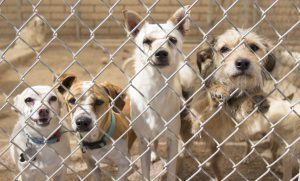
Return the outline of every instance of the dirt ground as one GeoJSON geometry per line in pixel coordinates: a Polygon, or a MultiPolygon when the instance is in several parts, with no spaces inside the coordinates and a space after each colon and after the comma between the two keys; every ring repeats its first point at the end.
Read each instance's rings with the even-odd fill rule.
{"type": "MultiPolygon", "coordinates": [[[[1,76],[0,77],[0,173],[0,180],[12,180],[17,172],[15,167],[10,160],[7,150],[7,141],[14,125],[17,119],[16,114],[10,110],[10,106],[7,102],[12,103],[13,97],[26,87],[41,84],[52,85],[53,77],[53,72],[57,75],[70,66],[67,72],[75,74],[83,80],[89,80],[97,76],[96,80],[100,82],[103,81],[109,81],[117,85],[124,87],[127,83],[127,77],[133,74],[130,64],[126,70],[120,70],[125,59],[129,57],[133,48],[132,44],[127,44],[119,51],[115,51],[118,49],[118,44],[110,42],[106,42],[102,45],[107,48],[103,51],[100,47],[91,47],[80,50],[82,43],[77,42],[72,44],[70,50],[56,42],[41,53],[39,57],[41,62],[36,63],[35,57],[13,62],[8,61],[14,66],[10,66],[4,62],[0,63],[1,76]],[[108,64],[109,56],[104,52],[115,53],[112,64],[108,64]],[[78,61],[72,62],[74,57],[78,61]],[[24,82],[20,84],[20,80],[24,80],[24,82]],[[69,51],[72,50],[73,54],[69,51]]],[[[209,180],[207,174],[211,174],[210,170],[206,167],[200,168],[199,164],[208,157],[205,150],[205,146],[196,141],[190,151],[193,156],[181,158],[178,170],[178,176],[183,180],[209,180]]],[[[227,180],[255,180],[263,174],[266,173],[260,180],[279,180],[276,176],[267,172],[266,165],[262,159],[254,153],[250,157],[250,162],[241,164],[233,169],[232,165],[229,161],[224,162],[224,168],[227,173],[234,172],[227,180]]],[[[75,173],[69,170],[67,180],[77,180],[77,176],[83,177],[87,173],[85,165],[81,159],[79,151],[71,158],[70,167],[77,172],[75,173]]],[[[245,144],[233,144],[225,147],[227,155],[237,163],[245,154],[245,144]]],[[[152,179],[160,172],[164,171],[163,161],[158,161],[153,164],[151,168],[152,179]]],[[[110,180],[109,173],[116,173],[116,169],[108,165],[103,165],[103,180],[110,180]]],[[[140,176],[141,170],[135,170],[129,175],[129,180],[141,180],[140,176]]],[[[160,142],[159,151],[162,158],[166,158],[164,142],[160,142]]],[[[134,159],[138,156],[136,144],[131,151],[134,159]]],[[[190,44],[184,49],[186,54],[197,45],[190,44]]],[[[73,147],[75,144],[74,138],[72,139],[73,147]]],[[[191,61],[194,61],[195,56],[193,55],[191,61]]]]}

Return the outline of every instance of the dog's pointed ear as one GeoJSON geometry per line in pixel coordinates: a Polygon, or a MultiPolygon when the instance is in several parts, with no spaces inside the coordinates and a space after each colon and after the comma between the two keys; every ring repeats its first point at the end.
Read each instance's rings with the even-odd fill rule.
{"type": "Polygon", "coordinates": [[[57,88],[58,92],[63,95],[67,90],[69,90],[72,85],[77,79],[75,75],[69,74],[64,74],[59,78],[58,83],[59,81],[59,86],[57,88]]]}
{"type": "Polygon", "coordinates": [[[118,99],[115,100],[115,104],[116,108],[113,108],[115,112],[120,112],[123,108],[125,104],[125,101],[126,93],[120,93],[122,92],[122,88],[119,87],[110,83],[106,82],[102,83],[101,85],[109,96],[113,99],[114,99],[118,96],[119,96],[118,99]]]}
{"type": "MultiPolygon", "coordinates": [[[[272,72],[276,65],[277,58],[276,58],[275,54],[271,52],[271,53],[268,54],[267,58],[263,61],[263,65],[268,72],[272,72]]],[[[266,42],[265,44],[264,42],[264,46],[266,47],[267,52],[269,52],[270,46],[271,48],[270,43],[266,42]]]]}
{"type": "Polygon", "coordinates": [[[198,51],[197,56],[196,62],[201,76],[205,77],[204,78],[212,72],[214,68],[213,55],[213,50],[212,46],[214,46],[215,40],[216,39],[214,39],[210,41],[209,45],[205,45],[198,51]]]}
{"type": "Polygon", "coordinates": [[[139,14],[134,11],[128,10],[123,10],[123,13],[125,21],[125,26],[128,31],[131,32],[131,35],[136,36],[139,32],[141,26],[138,26],[141,22],[143,19],[139,14]]]}
{"type": "Polygon", "coordinates": [[[189,31],[191,22],[190,19],[190,12],[185,11],[189,8],[189,6],[185,6],[183,7],[178,9],[171,17],[168,21],[177,26],[177,28],[184,36],[186,32],[189,31]]]}

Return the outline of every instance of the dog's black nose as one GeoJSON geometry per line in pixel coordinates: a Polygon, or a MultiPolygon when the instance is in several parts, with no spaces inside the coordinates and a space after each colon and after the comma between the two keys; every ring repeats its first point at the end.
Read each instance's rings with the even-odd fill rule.
{"type": "Polygon", "coordinates": [[[40,109],[38,113],[40,117],[48,117],[50,112],[49,111],[48,109],[40,109]]]}
{"type": "Polygon", "coordinates": [[[164,50],[159,50],[161,51],[156,52],[155,56],[158,61],[158,63],[164,65],[164,64],[168,64],[168,52],[164,50]]]}
{"type": "Polygon", "coordinates": [[[248,69],[250,65],[250,61],[247,59],[238,59],[237,61],[236,59],[235,65],[238,70],[244,71],[248,69]]]}
{"type": "Polygon", "coordinates": [[[89,129],[89,127],[92,122],[91,118],[87,117],[80,117],[76,119],[75,122],[77,127],[79,131],[88,131],[89,129]]]}

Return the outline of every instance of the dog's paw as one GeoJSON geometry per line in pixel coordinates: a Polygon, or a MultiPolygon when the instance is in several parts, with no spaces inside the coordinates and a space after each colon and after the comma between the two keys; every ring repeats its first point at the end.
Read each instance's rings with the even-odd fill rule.
{"type": "Polygon", "coordinates": [[[22,152],[19,156],[19,160],[21,163],[26,161],[25,157],[23,153],[22,152]]]}
{"type": "Polygon", "coordinates": [[[224,101],[228,100],[229,95],[223,92],[212,92],[210,93],[212,98],[217,101],[220,102],[226,102],[224,101]]]}
{"type": "Polygon", "coordinates": [[[262,113],[266,113],[269,109],[270,105],[268,100],[267,100],[265,96],[261,95],[256,95],[252,97],[252,98],[254,105],[254,106],[258,106],[258,110],[262,113]]]}
{"type": "Polygon", "coordinates": [[[151,151],[151,163],[153,163],[157,161],[158,161],[159,158],[156,152],[155,151],[151,151]]]}
{"type": "Polygon", "coordinates": [[[228,100],[230,95],[230,93],[226,88],[225,86],[219,83],[215,82],[216,83],[212,83],[209,87],[209,91],[210,95],[213,100],[218,102],[221,103],[219,102],[224,102],[228,100]]]}

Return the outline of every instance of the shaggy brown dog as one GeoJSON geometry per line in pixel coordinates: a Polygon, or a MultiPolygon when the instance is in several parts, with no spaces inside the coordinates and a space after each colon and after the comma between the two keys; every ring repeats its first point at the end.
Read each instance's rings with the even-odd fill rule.
{"type": "Polygon", "coordinates": [[[210,153],[215,154],[211,161],[212,168],[216,176],[219,180],[223,178],[222,167],[220,160],[223,153],[226,157],[226,153],[222,150],[222,146],[229,140],[239,141],[246,140],[259,134],[264,128],[268,127],[268,122],[263,120],[261,112],[268,112],[269,104],[265,99],[265,95],[262,89],[264,81],[266,78],[266,72],[272,70],[275,65],[275,57],[271,54],[261,61],[262,65],[260,63],[260,59],[268,53],[269,48],[268,43],[254,33],[250,33],[246,35],[247,30],[237,29],[239,30],[231,29],[215,39],[212,43],[212,47],[205,48],[198,53],[198,58],[197,62],[201,73],[205,76],[210,76],[210,78],[206,83],[208,88],[208,92],[206,96],[201,102],[206,102],[210,105],[201,104],[206,107],[196,108],[201,111],[200,122],[199,127],[204,127],[204,132],[203,137],[210,150],[210,153]],[[223,102],[222,108],[216,105],[218,101],[223,102]]]}

